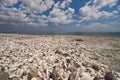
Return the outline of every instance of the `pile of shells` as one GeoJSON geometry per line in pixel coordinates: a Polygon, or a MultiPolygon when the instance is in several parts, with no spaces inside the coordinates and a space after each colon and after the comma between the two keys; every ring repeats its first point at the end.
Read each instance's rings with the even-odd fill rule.
{"type": "MultiPolygon", "coordinates": [[[[20,39],[21,36],[20,36],[16,38],[4,37],[0,38],[0,78],[3,73],[6,74],[10,75],[9,76],[5,76],[10,80],[116,80],[118,79],[114,77],[112,72],[109,72],[109,68],[107,66],[100,63],[96,60],[96,57],[99,58],[99,55],[93,53],[86,48],[84,44],[78,43],[80,44],[76,44],[76,41],[67,41],[64,36],[37,36],[33,38],[27,38],[23,39],[23,38],[20,39]]],[[[25,36],[25,35],[22,37],[28,37],[27,35],[25,36]]]]}

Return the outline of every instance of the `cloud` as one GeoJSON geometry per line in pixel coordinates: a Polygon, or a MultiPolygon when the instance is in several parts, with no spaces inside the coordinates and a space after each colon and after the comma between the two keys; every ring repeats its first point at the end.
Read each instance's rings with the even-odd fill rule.
{"type": "Polygon", "coordinates": [[[117,0],[94,0],[93,3],[93,7],[99,9],[106,6],[109,6],[110,8],[114,6],[114,4],[115,6],[118,1],[119,0],[117,0]]]}
{"type": "Polygon", "coordinates": [[[54,3],[54,1],[52,0],[43,0],[45,1],[41,0],[21,0],[22,4],[20,7],[21,11],[23,9],[29,11],[33,13],[42,13],[50,8],[51,8],[54,3]]]}
{"type": "Polygon", "coordinates": [[[80,26],[83,26],[84,30],[89,31],[93,31],[102,32],[100,31],[105,32],[107,31],[112,32],[119,32],[120,30],[120,25],[119,20],[117,23],[117,19],[116,21],[106,23],[102,22],[96,22],[88,24],[84,24],[80,26]]]}
{"type": "Polygon", "coordinates": [[[29,22],[28,18],[27,18],[25,13],[24,15],[24,13],[20,11],[15,8],[10,8],[2,7],[1,16],[0,15],[1,20],[0,18],[1,21],[5,21],[8,22],[6,21],[13,22],[29,22]]]}
{"type": "Polygon", "coordinates": [[[65,11],[60,9],[53,9],[50,13],[49,18],[50,22],[52,22],[58,24],[63,24],[61,23],[66,24],[72,22],[72,18],[74,13],[74,9],[70,8],[67,8],[69,9],[65,11]],[[58,15],[58,13],[59,13],[59,14],[58,15]]]}
{"type": "Polygon", "coordinates": [[[105,31],[111,31],[111,26],[110,25],[98,22],[97,23],[93,23],[89,25],[87,25],[83,28],[87,31],[98,31],[96,32],[105,31]]]}
{"type": "Polygon", "coordinates": [[[8,6],[12,6],[18,2],[18,0],[1,0],[0,3],[2,5],[7,7],[8,6]]]}
{"type": "Polygon", "coordinates": [[[98,23],[94,23],[88,26],[85,27],[89,29],[92,28],[90,29],[97,28],[108,28],[109,26],[105,24],[100,23],[96,22],[98,23]]]}
{"type": "MultiPolygon", "coordinates": [[[[54,6],[52,10],[51,12],[50,10],[50,13],[48,17],[49,17],[49,21],[57,25],[58,24],[67,24],[73,22],[73,18],[72,20],[74,13],[75,10],[74,9],[69,7],[65,10],[61,9],[61,6],[59,6],[65,2],[63,0],[63,3],[62,3],[58,1],[55,5],[54,3],[54,6]]],[[[68,2],[68,3],[72,1],[70,0],[66,0],[65,3],[68,2]]],[[[64,7],[65,7],[65,6],[64,5],[64,7]]],[[[63,8],[63,7],[62,6],[62,8],[63,8]]]]}
{"type": "MultiPolygon", "coordinates": [[[[114,18],[118,18],[120,9],[120,6],[117,7],[116,3],[117,3],[118,0],[89,0],[87,3],[85,0],[86,4],[84,6],[80,3],[73,2],[77,0],[1,0],[0,7],[1,11],[0,12],[0,24],[7,23],[9,23],[15,25],[19,25],[36,26],[34,27],[41,26],[51,26],[49,25],[56,26],[60,26],[58,25],[67,26],[77,26],[81,27],[82,25],[86,26],[87,25],[83,25],[87,23],[87,22],[91,22],[91,27],[92,28],[94,28],[96,26],[100,26],[101,25],[99,21],[100,20],[104,20],[104,21],[108,19],[109,20],[114,18]],[[80,7],[79,12],[80,13],[76,13],[78,12],[77,6],[79,5],[84,7],[80,7]],[[97,23],[93,24],[92,22],[92,21],[95,21],[97,23]],[[74,5],[74,3],[76,4],[78,5],[74,5]],[[80,16],[77,15],[80,14],[80,16]],[[116,5],[116,8],[115,6],[116,5]],[[107,9],[109,10],[106,10],[107,9]]],[[[104,27],[107,25],[103,25],[104,27]]],[[[88,27],[90,28],[90,26],[87,26],[88,27]]]]}
{"type": "Polygon", "coordinates": [[[73,21],[72,18],[74,13],[74,9],[70,8],[69,8],[65,11],[58,8],[59,9],[53,9],[50,13],[49,18],[50,22],[52,22],[56,24],[64,24],[71,23],[73,21]],[[58,15],[58,13],[59,13],[59,14],[58,15]]]}
{"type": "Polygon", "coordinates": [[[72,4],[72,0],[66,0],[62,2],[60,7],[63,8],[65,8],[69,6],[70,4],[71,2],[72,4]]]}
{"type": "Polygon", "coordinates": [[[57,1],[55,4],[54,0],[3,0],[1,6],[0,6],[2,10],[0,16],[0,21],[5,22],[11,22],[9,23],[13,24],[17,22],[18,23],[22,23],[26,25],[30,25],[43,26],[48,26],[49,23],[60,24],[65,24],[73,22],[73,18],[72,20],[74,13],[74,9],[69,7],[69,6],[72,2],[72,0],[57,1]],[[49,9],[51,8],[52,9],[48,15],[46,15],[43,13],[49,9]],[[17,8],[13,5],[18,5],[18,8],[17,8]],[[62,10],[65,8],[66,8],[66,10],[62,10]],[[20,3],[19,5],[17,4],[20,3]],[[52,8],[53,5],[53,10],[52,8]]]}
{"type": "Polygon", "coordinates": [[[33,24],[37,26],[44,26],[48,25],[47,22],[48,24],[47,16],[43,14],[42,13],[46,11],[54,5],[54,1],[52,0],[43,0],[45,1],[41,0],[29,0],[31,1],[25,0],[4,0],[0,2],[2,3],[1,4],[0,6],[1,10],[0,15],[0,22],[8,22],[12,24],[16,24],[14,25],[21,23],[26,25],[30,25],[33,26],[33,24]],[[18,3],[21,3],[17,9],[14,5],[18,5],[18,3]],[[40,15],[37,15],[38,14],[40,15]]]}
{"type": "Polygon", "coordinates": [[[27,24],[30,25],[35,26],[33,25],[40,26],[48,26],[48,17],[45,15],[41,15],[41,16],[33,14],[31,14],[28,18],[30,19],[30,23],[27,24]]]}
{"type": "Polygon", "coordinates": [[[95,20],[101,19],[99,18],[107,19],[111,17],[115,17],[118,13],[118,11],[116,10],[111,11],[111,12],[103,10],[99,10],[102,8],[106,6],[110,6],[108,7],[110,8],[116,4],[117,2],[117,0],[107,0],[109,1],[105,0],[94,0],[92,2],[92,0],[88,2],[88,4],[87,2],[85,6],[80,8],[79,10],[82,16],[82,20],[81,18],[80,22],[92,20],[94,19],[95,20]],[[92,3],[93,3],[93,5],[89,5],[92,3]]]}

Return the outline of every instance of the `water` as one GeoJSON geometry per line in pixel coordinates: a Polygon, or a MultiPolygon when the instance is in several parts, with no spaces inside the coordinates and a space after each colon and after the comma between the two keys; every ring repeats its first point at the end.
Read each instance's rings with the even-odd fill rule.
{"type": "Polygon", "coordinates": [[[74,33],[69,33],[73,35],[88,36],[97,36],[110,37],[120,37],[120,32],[72,32],[74,33]]]}
{"type": "MultiPolygon", "coordinates": [[[[26,33],[11,33],[14,34],[22,34],[35,35],[72,35],[85,36],[97,36],[110,37],[114,37],[118,38],[116,37],[120,38],[120,32],[30,32],[26,33]]],[[[7,34],[9,34],[8,32],[7,34]]]]}

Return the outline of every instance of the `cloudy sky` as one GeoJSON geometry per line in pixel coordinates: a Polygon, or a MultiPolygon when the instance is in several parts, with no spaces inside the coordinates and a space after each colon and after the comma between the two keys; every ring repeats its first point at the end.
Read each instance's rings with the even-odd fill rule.
{"type": "Polygon", "coordinates": [[[43,31],[50,31],[63,32],[68,31],[66,32],[84,31],[96,31],[94,32],[103,31],[120,31],[120,0],[0,0],[0,32],[19,32],[23,31],[25,32],[34,31],[38,32],[43,31]]]}

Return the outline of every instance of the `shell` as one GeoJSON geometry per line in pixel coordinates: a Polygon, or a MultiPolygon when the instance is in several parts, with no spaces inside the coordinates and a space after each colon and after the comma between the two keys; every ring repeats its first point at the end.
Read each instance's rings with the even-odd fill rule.
{"type": "Polygon", "coordinates": [[[97,61],[96,56],[97,58],[99,54],[97,53],[93,54],[95,53],[92,51],[90,46],[86,46],[84,43],[86,42],[85,39],[79,38],[74,38],[77,40],[68,40],[64,34],[64,36],[54,35],[50,36],[38,35],[40,36],[32,35],[12,35],[12,37],[8,37],[11,36],[6,34],[7,36],[3,38],[0,37],[0,53],[4,53],[2,54],[0,54],[0,72],[3,71],[1,65],[5,68],[4,71],[8,73],[10,78],[13,78],[18,77],[18,79],[25,80],[70,80],[102,80],[106,79],[104,80],[112,79],[109,77],[114,75],[107,72],[109,70],[108,66],[102,64],[97,61]]]}
{"type": "Polygon", "coordinates": [[[29,75],[31,78],[34,77],[38,77],[38,70],[36,69],[31,69],[29,73],[29,75]]]}
{"type": "Polygon", "coordinates": [[[39,77],[34,77],[30,80],[45,80],[43,78],[39,77]]]}
{"type": "Polygon", "coordinates": [[[82,80],[93,80],[93,79],[90,75],[90,74],[83,72],[82,75],[82,80]]]}
{"type": "Polygon", "coordinates": [[[70,80],[78,80],[79,78],[80,69],[78,67],[78,69],[70,74],[69,79],[70,80]]]}

